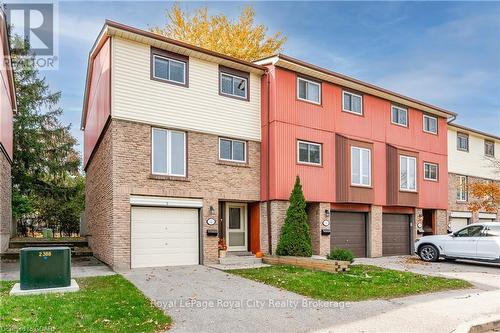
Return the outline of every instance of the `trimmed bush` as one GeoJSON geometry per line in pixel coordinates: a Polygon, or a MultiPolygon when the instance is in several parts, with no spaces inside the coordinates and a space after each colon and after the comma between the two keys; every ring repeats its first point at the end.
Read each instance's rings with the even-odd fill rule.
{"type": "Polygon", "coordinates": [[[333,248],[327,258],[327,259],[334,260],[344,261],[348,261],[352,263],[354,258],[351,250],[339,248],[333,248]]]}
{"type": "Polygon", "coordinates": [[[290,205],[287,211],[284,224],[281,229],[280,238],[277,247],[276,254],[282,256],[291,256],[310,257],[312,254],[312,249],[310,232],[307,220],[306,203],[300,182],[300,178],[297,175],[295,184],[290,196],[290,205]]]}

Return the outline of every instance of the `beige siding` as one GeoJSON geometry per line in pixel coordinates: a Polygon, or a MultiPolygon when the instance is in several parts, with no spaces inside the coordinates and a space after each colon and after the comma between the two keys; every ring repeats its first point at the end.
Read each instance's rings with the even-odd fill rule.
{"type": "MultiPolygon", "coordinates": [[[[478,135],[474,133],[456,129],[456,128],[448,127],[448,171],[451,173],[489,179],[493,179],[500,180],[500,174],[498,174],[490,161],[484,156],[484,143],[485,137],[478,135]],[[469,134],[469,152],[459,151],[457,148],[457,131],[469,134]]],[[[495,141],[495,157],[498,159],[500,155],[500,143],[498,140],[488,139],[491,141],[495,141]]]]}
{"type": "Polygon", "coordinates": [[[218,92],[218,64],[191,57],[189,61],[189,88],[156,81],[150,79],[150,49],[149,45],[133,42],[114,36],[112,46],[112,117],[163,126],[202,132],[238,138],[260,141],[260,77],[252,73],[250,79],[250,101],[246,101],[220,96],[218,92]]]}

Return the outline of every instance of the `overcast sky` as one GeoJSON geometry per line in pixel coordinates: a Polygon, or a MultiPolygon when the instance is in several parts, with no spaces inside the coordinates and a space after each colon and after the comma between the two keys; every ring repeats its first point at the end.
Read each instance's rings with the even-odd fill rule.
{"type": "MultiPolygon", "coordinates": [[[[500,3],[496,2],[265,2],[252,3],[256,11],[256,22],[268,25],[270,33],[281,30],[288,38],[284,53],[317,65],[357,78],[458,113],[458,123],[500,136],[500,3]]],[[[88,53],[106,18],[144,29],[150,26],[162,25],[165,21],[164,11],[173,3],[132,1],[124,2],[61,2],[59,4],[59,70],[44,72],[52,89],[62,91],[62,106],[64,110],[64,121],[73,124],[72,130],[82,144],[82,135],[79,129],[88,53]]],[[[246,3],[242,2],[182,2],[183,7],[190,9],[206,5],[211,13],[222,13],[235,18],[246,3]]]]}

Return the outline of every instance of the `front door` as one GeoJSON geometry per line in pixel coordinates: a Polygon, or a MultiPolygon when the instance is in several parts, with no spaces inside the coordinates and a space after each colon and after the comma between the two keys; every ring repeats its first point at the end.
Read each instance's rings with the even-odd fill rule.
{"type": "Polygon", "coordinates": [[[226,230],[228,251],[247,251],[247,218],[246,209],[247,205],[243,203],[226,203],[226,230]]]}

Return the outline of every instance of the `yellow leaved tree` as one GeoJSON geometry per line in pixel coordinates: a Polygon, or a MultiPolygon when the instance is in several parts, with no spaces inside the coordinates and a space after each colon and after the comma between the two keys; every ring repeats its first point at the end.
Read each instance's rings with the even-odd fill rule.
{"type": "Polygon", "coordinates": [[[254,24],[255,11],[250,6],[243,8],[238,20],[231,19],[224,15],[209,15],[207,8],[198,8],[191,14],[182,10],[179,4],[175,3],[166,13],[167,22],[164,27],[153,27],[149,29],[153,32],[171,38],[237,58],[248,61],[252,61],[275,54],[281,51],[286,39],[280,31],[271,36],[267,36],[267,27],[261,24],[257,25],[254,24]]]}
{"type": "MultiPolygon", "coordinates": [[[[497,213],[500,209],[500,181],[495,181],[491,180],[485,181],[481,181],[477,180],[470,183],[467,189],[469,193],[470,201],[468,205],[470,210],[475,211],[483,211],[491,213],[497,213]]],[[[499,180],[500,176],[500,160],[493,157],[494,158],[486,158],[490,163],[494,173],[499,180]]]]}

